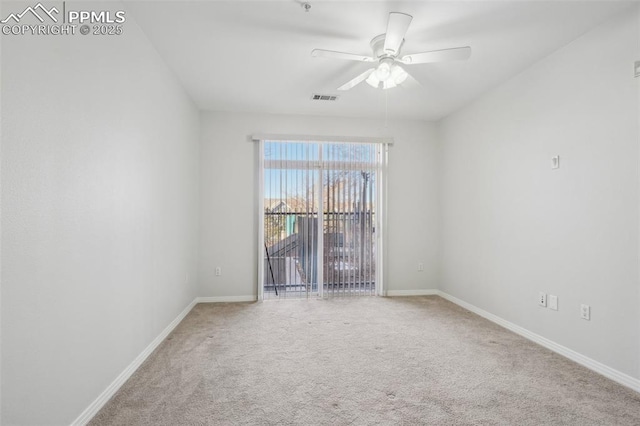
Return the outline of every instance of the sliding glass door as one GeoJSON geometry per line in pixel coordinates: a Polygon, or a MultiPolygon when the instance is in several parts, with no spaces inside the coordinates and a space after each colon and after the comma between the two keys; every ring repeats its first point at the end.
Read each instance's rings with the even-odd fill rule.
{"type": "Polygon", "coordinates": [[[261,146],[261,226],[260,291],[264,299],[285,298],[373,295],[378,292],[380,254],[378,249],[381,229],[377,212],[381,203],[383,146],[379,144],[351,143],[315,143],[262,141],[261,146]]]}

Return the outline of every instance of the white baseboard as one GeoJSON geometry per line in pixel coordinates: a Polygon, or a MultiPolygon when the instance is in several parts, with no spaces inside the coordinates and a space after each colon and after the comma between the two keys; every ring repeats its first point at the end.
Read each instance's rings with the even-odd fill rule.
{"type": "MultiPolygon", "coordinates": [[[[419,290],[390,290],[386,291],[386,296],[412,296],[437,295],[526,338],[574,361],[600,374],[634,390],[640,393],[640,380],[612,368],[523,328],[444,292],[434,289],[423,289],[419,290]]],[[[197,303],[244,302],[252,302],[257,300],[256,296],[242,296],[196,297],[136,358],[83,412],[70,426],[82,426],[86,425],[131,376],[146,359],[186,316],[197,303]]]]}
{"type": "Polygon", "coordinates": [[[87,424],[131,376],[147,358],[186,316],[197,303],[198,298],[195,298],[133,361],[84,411],[70,426],[83,426],[87,424]]]}
{"type": "Polygon", "coordinates": [[[441,291],[437,291],[439,296],[456,304],[507,329],[532,341],[596,372],[620,384],[632,389],[637,392],[640,392],[640,380],[619,371],[548,339],[481,309],[462,300],[441,291]]]}
{"type": "Polygon", "coordinates": [[[434,289],[418,289],[414,290],[386,290],[386,296],[390,297],[399,296],[416,296],[435,295],[439,294],[438,290],[434,289]]]}
{"type": "Polygon", "coordinates": [[[249,295],[243,296],[227,296],[205,297],[197,297],[197,303],[212,303],[235,302],[252,302],[257,301],[257,296],[249,295]]]}
{"type": "Polygon", "coordinates": [[[220,297],[197,297],[166,327],[136,358],[90,405],[70,426],[83,426],[87,424],[131,376],[147,358],[186,316],[193,308],[196,304],[201,303],[238,302],[257,301],[257,296],[224,296],[220,297]]]}

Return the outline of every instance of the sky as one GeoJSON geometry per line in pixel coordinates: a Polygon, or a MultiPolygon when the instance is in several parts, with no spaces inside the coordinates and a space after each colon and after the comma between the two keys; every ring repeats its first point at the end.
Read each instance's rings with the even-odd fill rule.
{"type": "MultiPolygon", "coordinates": [[[[377,156],[377,146],[370,144],[353,144],[290,142],[274,142],[266,141],[264,147],[265,161],[271,161],[282,162],[282,166],[277,164],[264,170],[264,197],[267,199],[295,197],[304,197],[318,181],[318,172],[317,163],[321,156],[325,167],[331,165],[331,169],[323,171],[323,182],[334,181],[341,177],[349,181],[352,188],[362,188],[362,176],[361,171],[364,167],[352,169],[350,173],[345,166],[355,161],[365,163],[367,169],[375,169],[377,156]],[[295,166],[290,164],[288,169],[286,162],[295,162],[295,166]]],[[[344,197],[354,201],[359,197],[360,190],[354,190],[344,197]]],[[[375,182],[375,171],[369,171],[370,183],[375,182]]]]}

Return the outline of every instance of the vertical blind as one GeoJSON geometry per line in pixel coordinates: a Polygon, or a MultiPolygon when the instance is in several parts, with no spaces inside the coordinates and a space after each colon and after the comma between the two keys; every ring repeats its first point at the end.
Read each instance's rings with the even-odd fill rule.
{"type": "Polygon", "coordinates": [[[318,291],[316,247],[318,246],[317,219],[320,211],[316,194],[318,187],[319,144],[308,143],[274,142],[265,141],[264,146],[264,201],[264,294],[264,298],[304,297],[318,291]]]}
{"type": "Polygon", "coordinates": [[[263,152],[263,234],[264,243],[263,294],[265,299],[293,297],[367,295],[376,294],[378,254],[376,250],[379,230],[376,226],[382,145],[373,143],[329,143],[264,141],[263,152]]]}

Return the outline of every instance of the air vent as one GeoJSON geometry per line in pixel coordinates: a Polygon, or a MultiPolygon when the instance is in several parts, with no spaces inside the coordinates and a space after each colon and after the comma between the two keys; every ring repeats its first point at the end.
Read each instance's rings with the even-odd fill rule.
{"type": "Polygon", "coordinates": [[[314,94],[311,96],[311,100],[318,101],[337,101],[339,97],[340,96],[334,95],[314,94]]]}

